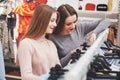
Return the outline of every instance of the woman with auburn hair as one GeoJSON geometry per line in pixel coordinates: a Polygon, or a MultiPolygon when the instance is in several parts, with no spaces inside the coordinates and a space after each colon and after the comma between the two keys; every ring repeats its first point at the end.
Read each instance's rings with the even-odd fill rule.
{"type": "Polygon", "coordinates": [[[53,8],[47,5],[43,4],[37,6],[34,13],[29,27],[26,33],[20,43],[18,47],[18,50],[17,55],[20,68],[22,80],[40,80],[40,76],[49,72],[51,68],[52,66],[53,68],[56,64],[60,64],[59,58],[58,57],[57,50],[55,46],[52,41],[48,40],[45,36],[47,35],[45,34],[51,34],[56,26],[59,19],[59,15],[57,11],[53,8]]]}

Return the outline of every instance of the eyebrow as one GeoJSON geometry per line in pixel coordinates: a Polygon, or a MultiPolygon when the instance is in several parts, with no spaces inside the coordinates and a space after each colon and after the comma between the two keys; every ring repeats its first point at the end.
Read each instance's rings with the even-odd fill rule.
{"type": "Polygon", "coordinates": [[[68,23],[72,23],[77,21],[77,18],[75,21],[71,22],[66,22],[68,25],[68,23]]]}

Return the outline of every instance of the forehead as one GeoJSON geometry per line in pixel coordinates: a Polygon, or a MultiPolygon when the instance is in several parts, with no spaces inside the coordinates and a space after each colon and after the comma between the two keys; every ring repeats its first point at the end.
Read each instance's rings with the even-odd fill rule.
{"type": "Polygon", "coordinates": [[[77,20],[77,16],[75,15],[71,15],[73,16],[70,16],[65,19],[65,23],[73,22],[77,20]]]}
{"type": "Polygon", "coordinates": [[[56,12],[52,13],[51,19],[52,18],[56,18],[57,17],[57,13],[56,12]]]}

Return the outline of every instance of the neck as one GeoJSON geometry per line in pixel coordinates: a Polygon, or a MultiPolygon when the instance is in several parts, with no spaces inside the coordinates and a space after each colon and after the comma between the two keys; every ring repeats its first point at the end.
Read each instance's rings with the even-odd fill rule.
{"type": "Polygon", "coordinates": [[[46,39],[45,36],[46,35],[43,35],[38,38],[36,39],[42,41],[46,39]]]}
{"type": "Polygon", "coordinates": [[[66,36],[64,35],[69,35],[69,34],[63,31],[63,32],[60,33],[60,35],[66,36]]]}

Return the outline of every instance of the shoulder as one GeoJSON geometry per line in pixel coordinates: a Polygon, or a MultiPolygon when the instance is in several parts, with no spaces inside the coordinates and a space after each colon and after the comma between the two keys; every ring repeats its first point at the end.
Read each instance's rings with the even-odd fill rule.
{"type": "Polygon", "coordinates": [[[76,26],[76,27],[80,28],[84,28],[84,27],[89,25],[90,23],[91,25],[91,21],[86,21],[78,20],[76,26]]]}
{"type": "Polygon", "coordinates": [[[26,48],[31,47],[31,44],[33,40],[28,38],[24,38],[26,39],[21,40],[18,47],[28,47],[26,48]]]}
{"type": "Polygon", "coordinates": [[[75,28],[78,32],[82,30],[84,30],[85,26],[88,25],[88,22],[84,21],[78,20],[76,26],[76,28],[75,28]]]}
{"type": "Polygon", "coordinates": [[[55,42],[51,40],[48,40],[48,41],[51,46],[56,48],[55,42]]]}
{"type": "Polygon", "coordinates": [[[21,40],[18,47],[18,53],[24,53],[22,54],[26,53],[26,55],[29,51],[29,53],[33,52],[34,48],[31,42],[31,39],[26,38],[22,40],[21,40]],[[22,51],[24,52],[21,52],[22,51]]]}
{"type": "Polygon", "coordinates": [[[50,43],[53,47],[54,45],[53,41],[49,40],[48,39],[49,45],[50,43]]]}
{"type": "Polygon", "coordinates": [[[32,40],[28,38],[25,38],[21,40],[20,43],[21,44],[27,43],[26,44],[30,42],[32,40]]]}

